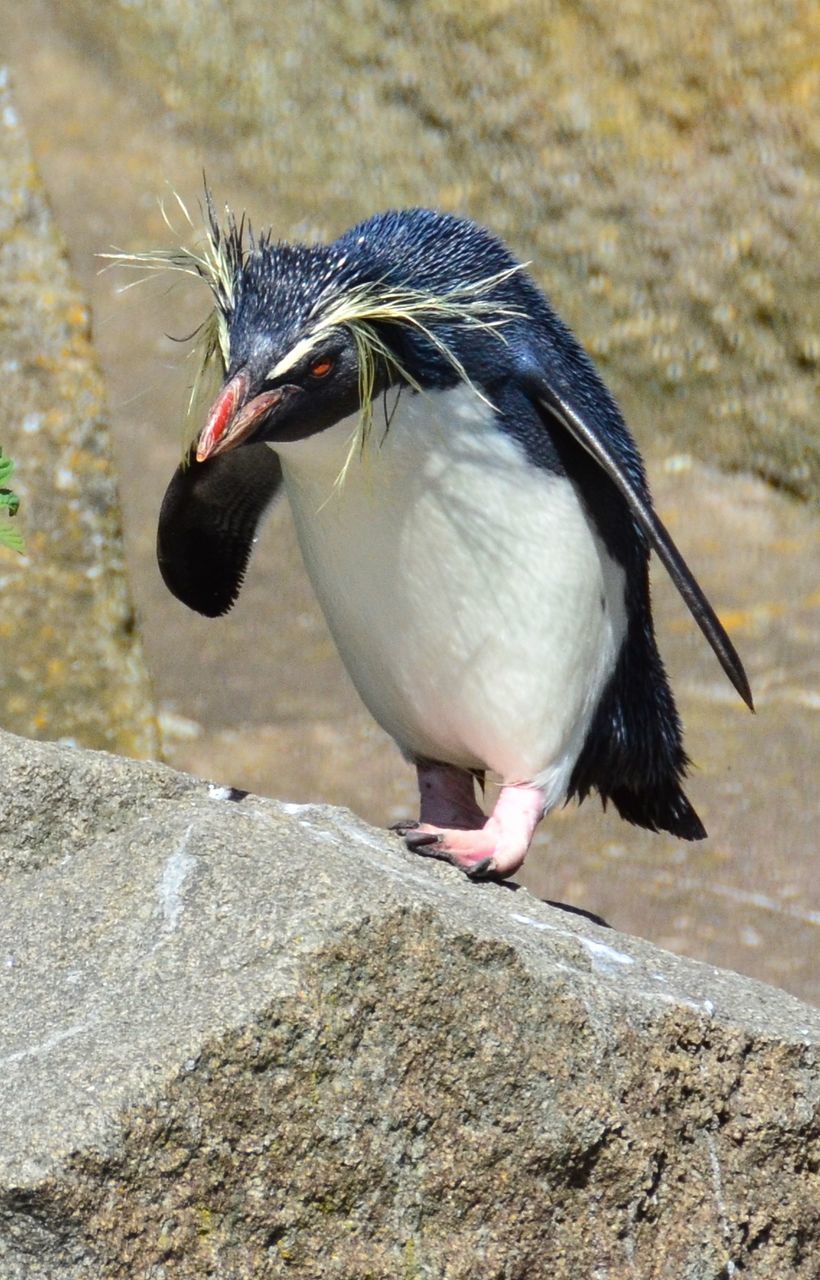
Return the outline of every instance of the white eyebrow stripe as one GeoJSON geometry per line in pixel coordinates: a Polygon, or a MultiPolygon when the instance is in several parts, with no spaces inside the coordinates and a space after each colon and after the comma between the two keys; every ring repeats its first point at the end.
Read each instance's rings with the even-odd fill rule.
{"type": "Polygon", "coordinates": [[[271,379],[281,376],[295,365],[317,345],[322,336],[321,331],[300,340],[269,372],[267,377],[271,379]]]}

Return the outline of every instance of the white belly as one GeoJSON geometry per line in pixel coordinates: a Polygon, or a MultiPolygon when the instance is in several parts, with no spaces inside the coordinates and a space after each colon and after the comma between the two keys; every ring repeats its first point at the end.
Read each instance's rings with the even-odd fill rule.
{"type": "Polygon", "coordinates": [[[626,626],[623,573],[596,538],[570,483],[530,464],[517,444],[492,425],[492,413],[467,385],[427,396],[404,391],[386,437],[379,441],[379,407],[375,405],[373,438],[363,457],[355,455],[340,486],[333,487],[344,465],[356,420],[352,418],[309,439],[277,446],[306,566],[342,658],[359,693],[372,714],[407,754],[490,771],[505,783],[533,783],[544,788],[547,808],[562,800],[596,705],[614,666],[626,626]]]}

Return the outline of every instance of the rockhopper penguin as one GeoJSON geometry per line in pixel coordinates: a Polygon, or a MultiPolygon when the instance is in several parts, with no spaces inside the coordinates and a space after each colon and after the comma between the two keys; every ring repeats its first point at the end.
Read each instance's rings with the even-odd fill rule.
{"type": "Polygon", "coordinates": [[[367,708],[418,770],[421,820],[399,825],[410,849],[450,860],[475,878],[508,876],[522,864],[538,821],[555,806],[595,790],[629,822],[686,839],[702,839],[705,830],[681,787],[687,763],[676,707],[655,642],[649,595],[649,552],[657,552],[738,693],[752,707],[749,685],[736,651],[652,506],[642,461],[616,404],[585,352],[527,273],[498,239],[469,220],[419,208],[371,216],[328,246],[279,243],[230,218],[220,227],[209,199],[206,248],[143,258],[149,266],[170,265],[205,278],[214,307],[201,332],[205,365],[215,365],[222,383],[206,421],[166,492],[159,523],[158,558],[167,587],[188,606],[211,617],[227,612],[238,595],[260,518],[282,486],[289,498],[307,570],[344,663],[367,708]],[[501,785],[489,819],[476,804],[475,784],[488,771],[501,785]]]}

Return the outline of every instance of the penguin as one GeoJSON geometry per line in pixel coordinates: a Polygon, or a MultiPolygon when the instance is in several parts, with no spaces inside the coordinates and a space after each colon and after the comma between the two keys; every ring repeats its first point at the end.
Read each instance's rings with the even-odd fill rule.
{"type": "Polygon", "coordinates": [[[740,698],[753,710],[749,681],[731,641],[653,507],[642,458],[615,400],[589,357],[527,270],[495,235],[467,218],[420,208],[377,213],[326,245],[277,242],[229,216],[221,226],[209,198],[206,251],[174,253],[171,265],[204,278],[214,303],[201,332],[204,367],[215,369],[221,385],[162,501],[157,542],[159,567],[168,589],[188,607],[210,617],[227,612],[239,594],[259,523],[280,490],[287,495],[307,572],[343,662],[365,706],[417,770],[421,813],[397,827],[411,851],[447,860],[475,879],[504,879],[520,869],[540,820],[558,805],[596,793],[629,823],[692,841],[707,835],[683,788],[688,763],[679,716],[655,638],[649,588],[649,552],[657,553],[740,698]],[[488,774],[500,787],[489,817],[475,797],[488,774]]]}

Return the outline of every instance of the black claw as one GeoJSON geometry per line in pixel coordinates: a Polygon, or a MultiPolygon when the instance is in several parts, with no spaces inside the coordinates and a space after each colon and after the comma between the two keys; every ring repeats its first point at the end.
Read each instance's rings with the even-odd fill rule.
{"type": "Polygon", "coordinates": [[[419,831],[420,823],[408,821],[394,824],[390,829],[404,836],[405,845],[410,852],[447,863],[462,871],[471,881],[503,883],[505,878],[494,870],[494,860],[490,855],[472,866],[466,867],[450,852],[441,847],[442,838],[441,834],[419,831]]]}
{"type": "Polygon", "coordinates": [[[465,872],[469,879],[476,881],[486,881],[500,883],[505,879],[495,871],[494,859],[490,855],[469,868],[462,868],[465,872]]]}
{"type": "Polygon", "coordinates": [[[409,819],[404,820],[400,820],[388,827],[388,830],[403,835],[407,832],[416,829],[420,826],[420,822],[409,819]]]}
{"type": "Polygon", "coordinates": [[[441,837],[437,834],[421,832],[411,833],[405,835],[405,844],[410,851],[423,853],[427,856],[434,856],[445,857],[444,853],[435,853],[433,849],[441,844],[441,837]]]}

